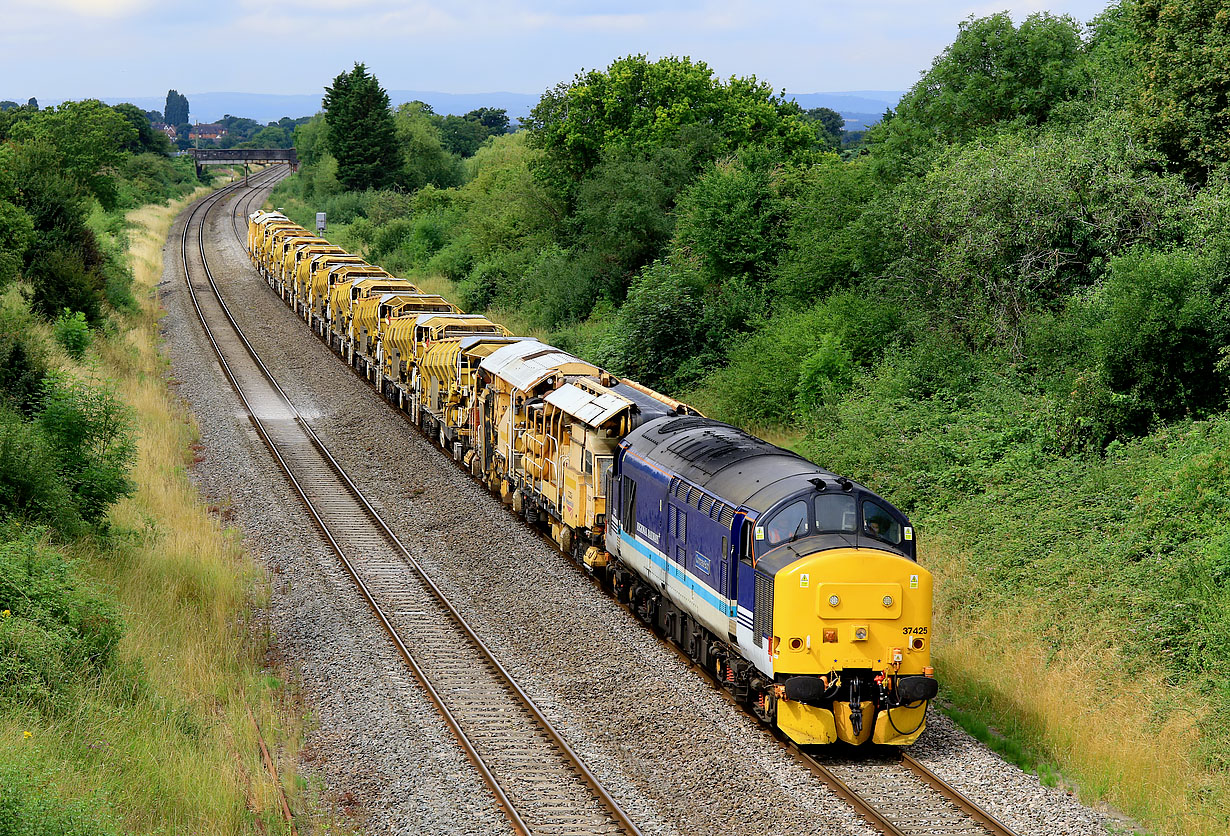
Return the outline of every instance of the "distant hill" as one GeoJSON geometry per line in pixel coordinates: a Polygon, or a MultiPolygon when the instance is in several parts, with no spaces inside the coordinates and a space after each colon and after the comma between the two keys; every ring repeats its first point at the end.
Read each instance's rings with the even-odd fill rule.
{"type": "Polygon", "coordinates": [[[826,92],[786,94],[805,109],[825,107],[838,112],[846,119],[846,130],[861,130],[877,123],[887,108],[895,107],[905,91],[853,91],[851,92],[826,92]]]}
{"type": "MultiPolygon", "coordinates": [[[[285,117],[295,118],[312,115],[321,109],[322,94],[263,94],[228,92],[186,93],[190,106],[190,116],[193,122],[214,122],[227,114],[249,118],[265,123],[285,117]]],[[[513,120],[525,119],[542,94],[503,92],[457,94],[432,91],[393,90],[388,92],[394,105],[416,100],[427,102],[437,113],[460,115],[481,107],[504,108],[513,120]]],[[[848,120],[847,128],[865,127],[878,121],[885,108],[894,106],[903,93],[899,91],[854,91],[788,94],[804,108],[827,107],[840,113],[848,120]]],[[[129,102],[145,110],[163,110],[165,97],[103,98],[109,104],[129,102]]],[[[58,104],[60,100],[48,99],[43,104],[58,104]]]]}

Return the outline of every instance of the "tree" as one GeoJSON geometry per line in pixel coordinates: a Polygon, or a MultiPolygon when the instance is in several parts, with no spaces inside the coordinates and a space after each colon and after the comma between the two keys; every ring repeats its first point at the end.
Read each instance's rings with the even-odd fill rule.
{"type": "Polygon", "coordinates": [[[749,149],[737,157],[721,161],[693,183],[680,197],[676,209],[675,250],[690,257],[702,279],[714,285],[743,275],[761,280],[771,267],[782,244],[784,205],[781,193],[782,179],[767,151],[749,149]]]}
{"type": "Polygon", "coordinates": [[[396,128],[390,111],[388,95],[373,75],[369,75],[364,64],[357,62],[351,72],[339,74],[327,89],[323,102],[328,133],[329,149],[338,163],[338,180],[348,189],[361,190],[386,187],[394,182],[399,168],[396,128]]]}
{"type": "Polygon", "coordinates": [[[916,156],[931,145],[966,141],[993,124],[1016,122],[1032,126],[1045,122],[1054,106],[1071,98],[1087,86],[1088,68],[1084,60],[1080,24],[1069,16],[1056,17],[1046,13],[1032,14],[1017,28],[1006,11],[982,18],[972,17],[960,24],[958,38],[933,61],[932,67],[902,99],[895,113],[871,130],[875,141],[884,146],[880,154],[916,156]]]}
{"type": "Polygon", "coordinates": [[[1136,37],[1135,57],[1142,71],[1143,85],[1136,106],[1145,130],[1163,152],[1185,172],[1200,180],[1208,170],[1230,159],[1230,114],[1226,92],[1230,87],[1230,18],[1224,0],[1139,0],[1131,5],[1129,12],[1136,37]]]}
{"type": "Polygon", "coordinates": [[[489,134],[485,126],[476,120],[450,115],[443,118],[438,126],[442,143],[449,151],[462,157],[469,157],[473,155],[487,138],[489,134]]]}
{"type": "Polygon", "coordinates": [[[136,153],[150,152],[157,153],[166,153],[169,149],[169,142],[163,132],[154,130],[145,112],[134,105],[129,103],[122,103],[112,107],[116,112],[125,118],[137,133],[136,137],[125,146],[124,150],[136,153]]]}
{"type": "Polygon", "coordinates": [[[487,129],[488,135],[496,135],[508,133],[509,121],[506,110],[502,108],[492,108],[482,107],[465,114],[464,118],[470,121],[477,122],[487,129]]]}
{"type": "Polygon", "coordinates": [[[785,154],[812,146],[815,134],[801,118],[798,104],[775,96],[770,86],[752,77],[720,81],[705,63],[670,56],[651,63],[643,54],[616,60],[605,72],[591,71],[577,75],[570,84],[562,83],[545,93],[527,121],[533,146],[546,151],[545,178],[566,189],[583,178],[599,163],[605,148],[622,147],[639,152],[669,142],[685,125],[698,124],[711,126],[720,140],[713,151],[719,156],[749,144],[762,144],[779,147],[785,154]]]}
{"type": "Polygon", "coordinates": [[[97,100],[86,100],[79,102],[67,102],[40,112],[35,117],[13,125],[12,136],[19,141],[30,140],[53,150],[61,159],[64,171],[95,195],[106,209],[114,208],[118,199],[118,185],[114,173],[124,157],[126,147],[137,139],[137,131],[124,115],[97,100]]]}
{"type": "Polygon", "coordinates": [[[294,144],[301,166],[308,168],[315,166],[323,155],[327,153],[329,145],[327,135],[327,126],[322,114],[317,114],[298,126],[294,132],[294,144]]]}
{"type": "Polygon", "coordinates": [[[39,110],[39,105],[37,99],[34,97],[29,98],[26,106],[34,110],[39,110]]]}
{"type": "MultiPolygon", "coordinates": [[[[395,154],[400,151],[401,165],[392,164],[389,169],[400,185],[409,190],[416,190],[428,185],[443,187],[459,185],[462,178],[458,160],[444,148],[440,130],[435,123],[438,119],[424,103],[416,101],[400,105],[393,120],[395,127],[395,154]]],[[[339,157],[339,181],[341,178],[341,161],[339,157]]],[[[330,138],[334,134],[330,123],[330,138]]]]}
{"type": "Polygon", "coordinates": [[[819,144],[825,150],[835,150],[840,147],[845,123],[844,117],[839,113],[831,109],[823,107],[818,107],[804,111],[802,116],[813,124],[819,144]]]}
{"type": "Polygon", "coordinates": [[[173,89],[168,91],[164,111],[166,123],[172,125],[185,124],[189,122],[189,103],[186,97],[180,94],[173,89]]]}

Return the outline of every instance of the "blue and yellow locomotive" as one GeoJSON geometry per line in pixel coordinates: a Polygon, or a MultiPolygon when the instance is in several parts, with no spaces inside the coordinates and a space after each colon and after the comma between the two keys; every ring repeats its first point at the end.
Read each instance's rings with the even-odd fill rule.
{"type": "Polygon", "coordinates": [[[607,550],[614,558],[608,568],[619,597],[711,671],[766,722],[774,723],[797,743],[911,744],[923,731],[926,702],[938,692],[928,652],[933,587],[930,573],[914,561],[916,540],[908,519],[881,497],[796,455],[725,424],[697,416],[668,416],[643,424],[622,439],[608,486],[607,550]]]}

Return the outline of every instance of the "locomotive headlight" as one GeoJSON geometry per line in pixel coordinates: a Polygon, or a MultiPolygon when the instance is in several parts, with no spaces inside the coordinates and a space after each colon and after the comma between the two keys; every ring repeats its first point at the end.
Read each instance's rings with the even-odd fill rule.
{"type": "Polygon", "coordinates": [[[840,601],[839,597],[836,595],[831,595],[828,600],[829,605],[832,607],[836,607],[839,605],[840,601]]]}
{"type": "Polygon", "coordinates": [[[886,595],[883,599],[883,606],[890,609],[893,605],[893,599],[891,595],[886,595]]]}
{"type": "Polygon", "coordinates": [[[858,626],[854,628],[853,641],[865,641],[868,637],[868,628],[865,626],[858,626]]]}

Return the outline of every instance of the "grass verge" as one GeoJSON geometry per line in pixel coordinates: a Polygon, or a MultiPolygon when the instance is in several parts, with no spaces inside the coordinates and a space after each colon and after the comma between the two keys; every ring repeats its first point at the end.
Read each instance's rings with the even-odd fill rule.
{"type": "Polygon", "coordinates": [[[313,810],[314,793],[294,770],[305,716],[284,671],[267,668],[271,631],[258,620],[269,591],[263,574],[240,546],[239,538],[206,509],[187,476],[197,435],[192,416],[167,387],[168,362],[159,352],[160,305],[154,290],[162,275],[162,248],[176,214],[203,191],[167,206],[148,206],[130,213],[129,257],[140,311],[126,317],[78,363],[63,355],[56,364],[83,378],[103,379],[131,408],[139,441],[134,495],[112,507],[106,532],[64,546],[83,573],[118,599],[126,627],[115,666],[98,681],[85,683],[70,706],[57,712],[17,711],[0,715],[0,740],[5,742],[0,764],[10,807],[21,815],[56,815],[64,833],[218,834],[285,833],[276,784],[261,762],[254,715],[278,765],[282,785],[306,824],[321,819],[313,810]]]}

